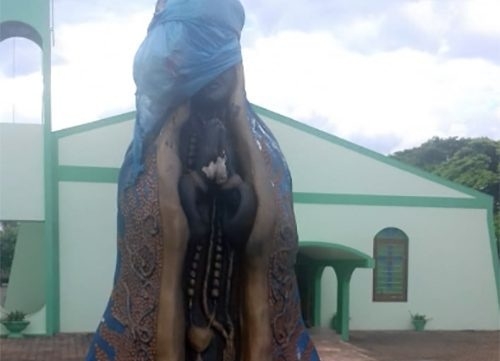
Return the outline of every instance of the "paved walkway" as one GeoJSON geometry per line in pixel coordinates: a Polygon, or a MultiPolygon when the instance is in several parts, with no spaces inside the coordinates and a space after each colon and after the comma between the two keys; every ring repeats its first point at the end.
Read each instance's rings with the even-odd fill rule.
{"type": "MultiPolygon", "coordinates": [[[[28,337],[24,339],[0,339],[0,361],[82,361],[86,353],[91,337],[89,334],[60,334],[53,337],[28,337]]],[[[377,361],[365,355],[362,350],[350,344],[341,341],[336,334],[329,330],[323,329],[319,330],[315,329],[311,333],[322,361],[377,361]]]]}
{"type": "Polygon", "coordinates": [[[59,334],[53,337],[47,337],[43,336],[35,337],[27,337],[23,339],[0,339],[0,361],[82,361],[84,357],[92,335],[84,334],[59,334]]]}
{"type": "Polygon", "coordinates": [[[377,360],[367,355],[366,351],[351,344],[341,341],[338,335],[331,330],[327,329],[312,329],[311,332],[312,338],[320,356],[321,361],[377,361],[377,360]]]}
{"type": "MultiPolygon", "coordinates": [[[[322,361],[493,361],[500,361],[500,331],[428,331],[424,332],[404,331],[353,331],[351,335],[351,343],[342,342],[332,331],[324,329],[313,329],[311,333],[322,361]]],[[[86,353],[91,338],[90,334],[60,334],[54,337],[30,337],[18,340],[6,339],[0,339],[0,361],[82,361],[86,353]]]]}

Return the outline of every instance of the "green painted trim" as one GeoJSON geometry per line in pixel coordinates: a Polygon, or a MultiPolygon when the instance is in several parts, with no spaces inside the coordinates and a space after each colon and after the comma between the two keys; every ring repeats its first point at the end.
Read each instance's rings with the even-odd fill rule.
{"type": "Polygon", "coordinates": [[[58,217],[58,187],[56,177],[56,165],[58,164],[57,145],[53,135],[51,121],[51,47],[46,45],[43,49],[43,110],[44,136],[44,182],[45,214],[44,241],[46,245],[46,273],[45,277],[46,281],[46,334],[52,335],[60,331],[60,305],[59,260],[58,217]]]}
{"type": "Polygon", "coordinates": [[[350,306],[350,281],[355,268],[346,262],[341,265],[337,265],[333,266],[335,272],[337,277],[338,290],[337,291],[337,332],[340,332],[342,341],[349,341],[350,306]]]}
{"type": "Polygon", "coordinates": [[[77,182],[104,183],[117,183],[119,172],[119,168],[93,167],[71,166],[58,166],[58,181],[77,182]]]}
{"type": "Polygon", "coordinates": [[[315,265],[319,267],[331,267],[338,266],[347,267],[345,266],[356,268],[366,268],[371,269],[375,267],[375,260],[371,262],[364,260],[332,260],[330,261],[315,261],[315,265]]]}
{"type": "Polygon", "coordinates": [[[295,203],[310,204],[331,204],[354,205],[383,206],[420,207],[447,208],[474,208],[479,209],[488,207],[491,201],[490,197],[486,198],[472,198],[466,199],[462,198],[440,197],[401,196],[341,194],[321,193],[313,193],[297,192],[293,194],[293,199],[295,203]]]}
{"type": "Polygon", "coordinates": [[[319,327],[321,326],[321,281],[324,270],[325,267],[316,263],[315,262],[314,269],[315,267],[313,283],[314,281],[314,289],[313,312],[313,322],[314,326],[319,327]]]}
{"type": "Polygon", "coordinates": [[[494,226],[494,220],[493,203],[487,208],[487,219],[491,250],[492,258],[492,263],[496,285],[497,293],[497,298],[499,307],[500,309],[500,261],[498,255],[499,255],[498,250],[498,244],[496,238],[494,226]]]}
{"type": "Polygon", "coordinates": [[[46,144],[45,165],[45,227],[44,232],[46,247],[46,296],[46,331],[48,335],[52,335],[58,332],[59,320],[59,263],[59,248],[57,236],[57,191],[53,188],[54,180],[54,160],[52,150],[53,142],[50,134],[46,134],[44,140],[46,144]]]}
{"type": "Polygon", "coordinates": [[[11,38],[19,36],[34,42],[43,50],[44,42],[41,34],[36,28],[24,21],[16,20],[9,20],[3,21],[3,19],[0,19],[0,42],[5,40],[11,38]],[[15,31],[17,28],[22,28],[22,30],[15,31]]]}
{"type": "MultiPolygon", "coordinates": [[[[369,195],[341,194],[295,192],[293,198],[295,203],[310,204],[330,204],[353,205],[378,206],[394,206],[448,208],[467,208],[478,209],[490,207],[490,200],[472,198],[470,199],[439,197],[387,196],[369,195]]],[[[67,166],[59,166],[59,180],[64,181],[110,183],[117,182],[119,172],[119,168],[95,167],[67,166]]]]}
{"type": "Polygon", "coordinates": [[[295,120],[256,105],[252,105],[254,109],[257,113],[286,125],[290,126],[294,128],[332,143],[346,148],[371,158],[428,180],[453,189],[459,192],[464,193],[472,197],[483,198],[489,196],[473,189],[445,179],[412,166],[385,155],[378,153],[325,132],[295,120]]]}
{"type": "Polygon", "coordinates": [[[54,132],[55,138],[61,138],[85,132],[92,130],[98,129],[105,126],[108,126],[135,119],[135,111],[129,112],[113,116],[102,119],[88,123],[83,124],[60,130],[54,132]]]}
{"type": "Polygon", "coordinates": [[[373,268],[375,263],[372,257],[358,250],[341,244],[331,243],[319,241],[311,241],[301,240],[299,243],[299,250],[306,248],[318,248],[339,250],[348,253],[360,258],[360,260],[333,260],[326,262],[316,261],[317,264],[325,265],[329,265],[333,266],[338,264],[340,266],[344,267],[349,267],[351,266],[356,267],[373,268]]]}

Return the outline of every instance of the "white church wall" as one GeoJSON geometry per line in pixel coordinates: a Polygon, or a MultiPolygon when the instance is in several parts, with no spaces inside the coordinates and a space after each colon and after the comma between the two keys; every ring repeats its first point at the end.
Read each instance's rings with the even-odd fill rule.
{"type": "Polygon", "coordinates": [[[120,167],[122,163],[126,150],[132,138],[133,130],[133,121],[125,121],[105,126],[89,129],[88,131],[70,134],[61,138],[58,143],[59,151],[59,165],[76,166],[107,167],[120,167]]]}
{"type": "MultiPolygon", "coordinates": [[[[262,117],[276,136],[285,155],[292,173],[294,189],[295,192],[307,192],[345,194],[359,194],[405,196],[430,196],[468,198],[473,198],[468,195],[380,161],[375,160],[371,157],[358,151],[354,151],[343,146],[325,140],[321,140],[316,136],[269,118],[262,117]]],[[[376,154],[377,153],[365,150],[363,152],[376,154]]]]}
{"type": "MultiPolygon", "coordinates": [[[[489,237],[486,222],[486,211],[482,209],[469,209],[328,205],[317,205],[295,204],[300,240],[322,241],[343,244],[373,256],[373,239],[380,230],[387,227],[397,227],[409,236],[408,302],[372,302],[372,270],[358,269],[354,272],[351,283],[351,328],[356,329],[402,329],[411,328],[408,311],[425,314],[434,319],[428,323],[428,329],[499,329],[498,305],[489,237]]],[[[334,288],[322,291],[337,293],[334,288]]]]}
{"type": "Polygon", "coordinates": [[[0,123],[0,220],[39,221],[44,221],[44,202],[43,133],[43,126],[39,124],[22,124],[0,123]]]}
{"type": "Polygon", "coordinates": [[[105,308],[111,290],[116,261],[116,184],[93,183],[61,182],[59,188],[59,215],[60,275],[60,296],[61,332],[91,332],[96,329],[105,308]]]}

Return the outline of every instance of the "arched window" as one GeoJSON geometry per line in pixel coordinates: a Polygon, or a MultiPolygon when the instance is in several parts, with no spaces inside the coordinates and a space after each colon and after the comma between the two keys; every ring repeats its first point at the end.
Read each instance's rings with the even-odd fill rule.
{"type": "Polygon", "coordinates": [[[407,302],[408,276],[408,237],[404,232],[397,228],[390,227],[382,230],[374,237],[374,251],[375,267],[373,273],[373,301],[386,302],[407,302]]]}

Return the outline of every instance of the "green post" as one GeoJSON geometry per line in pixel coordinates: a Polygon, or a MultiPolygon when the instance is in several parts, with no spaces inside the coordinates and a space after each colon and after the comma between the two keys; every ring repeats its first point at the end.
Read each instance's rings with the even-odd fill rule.
{"type": "Polygon", "coordinates": [[[314,298],[313,296],[314,307],[313,320],[314,326],[320,326],[321,322],[321,278],[324,270],[324,266],[319,265],[315,265],[313,273],[314,281],[314,298]]]}
{"type": "Polygon", "coordinates": [[[44,154],[45,208],[45,224],[44,235],[46,247],[46,269],[47,273],[46,280],[47,294],[46,330],[47,334],[52,335],[59,332],[59,267],[58,221],[58,185],[56,175],[56,171],[57,147],[53,135],[51,127],[51,99],[50,95],[51,79],[51,65],[50,46],[48,45],[48,50],[44,51],[43,73],[44,77],[43,109],[44,125],[44,154]]]}
{"type": "Polygon", "coordinates": [[[352,274],[356,266],[345,264],[338,264],[333,267],[337,276],[338,287],[337,296],[336,331],[340,334],[343,341],[349,341],[349,320],[350,282],[352,274]]]}

